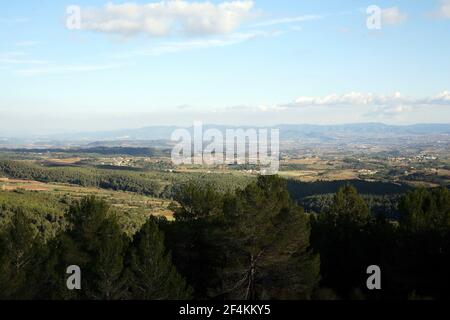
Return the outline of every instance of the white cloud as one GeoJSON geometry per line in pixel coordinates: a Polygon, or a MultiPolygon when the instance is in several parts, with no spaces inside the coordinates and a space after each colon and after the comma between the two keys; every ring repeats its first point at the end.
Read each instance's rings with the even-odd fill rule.
{"type": "Polygon", "coordinates": [[[15,18],[7,17],[5,18],[0,18],[0,23],[7,24],[15,24],[28,22],[30,20],[27,18],[15,18]]]}
{"type": "Polygon", "coordinates": [[[219,37],[173,42],[167,42],[151,47],[113,55],[114,58],[126,58],[142,56],[158,56],[166,54],[202,49],[235,45],[261,37],[271,37],[280,35],[282,32],[249,32],[245,33],[236,33],[219,37]]]}
{"type": "Polygon", "coordinates": [[[352,92],[340,95],[335,94],[324,96],[302,96],[290,103],[281,105],[281,107],[288,108],[292,108],[325,107],[340,107],[363,106],[380,108],[397,112],[403,112],[408,111],[412,108],[415,108],[431,106],[450,106],[450,91],[445,91],[434,96],[429,97],[415,98],[407,97],[398,92],[391,95],[383,95],[368,93],[352,92]]]}
{"type": "Polygon", "coordinates": [[[57,74],[78,73],[89,72],[110,70],[112,69],[116,69],[120,67],[119,65],[68,65],[66,66],[59,66],[40,68],[33,68],[18,70],[15,73],[22,76],[29,76],[46,75],[57,74]]]}
{"type": "Polygon", "coordinates": [[[394,119],[404,117],[413,112],[430,113],[440,112],[445,108],[450,107],[450,91],[445,91],[434,96],[415,98],[404,96],[398,92],[390,95],[384,95],[368,93],[354,92],[343,94],[334,94],[323,96],[301,96],[290,103],[270,105],[241,105],[225,108],[224,111],[233,112],[243,112],[256,113],[260,115],[265,114],[280,114],[291,115],[301,111],[304,114],[321,114],[325,112],[334,116],[345,114],[349,116],[354,115],[358,115],[364,118],[381,118],[394,119]],[[320,111],[314,111],[315,108],[320,108],[320,111]]]}
{"type": "Polygon", "coordinates": [[[296,108],[302,107],[321,106],[341,106],[364,105],[381,105],[391,103],[403,101],[403,98],[400,93],[396,93],[392,95],[388,96],[380,95],[376,95],[369,93],[350,92],[342,95],[335,94],[324,96],[303,96],[299,97],[293,102],[284,105],[285,107],[296,108]]]}
{"type": "Polygon", "coordinates": [[[422,103],[424,104],[443,105],[450,105],[450,91],[445,91],[433,97],[429,98],[423,99],[422,103]]]}
{"type": "Polygon", "coordinates": [[[8,64],[6,65],[15,64],[46,64],[49,62],[44,60],[30,59],[23,59],[5,58],[0,58],[0,64],[8,64]]]}
{"type": "Polygon", "coordinates": [[[254,3],[250,0],[224,2],[217,4],[209,2],[190,2],[183,0],[170,0],[144,4],[126,3],[117,5],[110,3],[102,8],[87,8],[82,10],[82,29],[108,33],[113,33],[125,35],[131,35],[142,33],[152,36],[164,36],[177,34],[188,35],[203,35],[226,34],[232,33],[245,21],[255,15],[253,11],[254,3]]]}
{"type": "Polygon", "coordinates": [[[36,41],[19,41],[21,42],[17,42],[15,45],[19,47],[26,47],[35,46],[40,44],[40,42],[36,41]]]}
{"type": "Polygon", "coordinates": [[[26,53],[22,52],[9,52],[5,53],[0,53],[0,65],[26,65],[33,64],[31,65],[40,64],[46,64],[49,62],[44,60],[32,59],[27,57],[26,53]]]}
{"type": "Polygon", "coordinates": [[[236,105],[238,106],[234,106],[225,108],[225,111],[233,112],[237,111],[242,112],[248,112],[259,113],[263,112],[280,111],[286,110],[288,108],[278,105],[260,105],[256,106],[246,105],[236,105]]]}
{"type": "Polygon", "coordinates": [[[434,15],[438,17],[443,18],[449,19],[450,17],[450,0],[441,0],[438,8],[435,12],[434,15]]]}
{"type": "Polygon", "coordinates": [[[5,58],[14,58],[23,57],[27,54],[25,52],[19,51],[10,51],[8,52],[0,52],[0,59],[5,58]]]}
{"type": "Polygon", "coordinates": [[[395,7],[390,7],[392,8],[386,8],[382,10],[382,20],[384,24],[391,25],[397,25],[402,23],[406,21],[407,19],[407,15],[401,12],[399,8],[395,7]]]}
{"type": "Polygon", "coordinates": [[[258,23],[253,26],[257,27],[261,27],[278,25],[295,23],[308,21],[319,20],[323,18],[323,16],[317,15],[302,15],[304,16],[291,17],[276,19],[266,21],[258,23]]]}

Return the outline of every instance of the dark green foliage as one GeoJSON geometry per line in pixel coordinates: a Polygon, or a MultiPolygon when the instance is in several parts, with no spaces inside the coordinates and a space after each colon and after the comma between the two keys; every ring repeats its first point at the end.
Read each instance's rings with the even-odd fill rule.
{"type": "Polygon", "coordinates": [[[431,190],[419,189],[405,196],[400,205],[400,226],[398,232],[402,240],[401,246],[396,254],[403,257],[402,261],[395,261],[395,265],[401,271],[403,276],[399,280],[398,285],[406,288],[417,297],[427,297],[446,298],[450,297],[448,286],[450,282],[450,195],[449,189],[440,188],[431,190]],[[414,287],[409,286],[414,282],[414,287]]]}
{"type": "Polygon", "coordinates": [[[167,244],[174,253],[174,261],[180,271],[194,287],[197,297],[203,298],[266,299],[281,299],[310,298],[318,280],[318,256],[309,253],[309,224],[307,216],[291,201],[285,185],[285,181],[276,177],[260,177],[257,183],[250,184],[245,189],[234,194],[223,195],[216,193],[208,186],[196,184],[186,186],[177,198],[181,206],[176,212],[177,221],[172,224],[162,224],[168,236],[167,244]]]}
{"type": "Polygon", "coordinates": [[[235,196],[226,200],[224,212],[227,226],[224,232],[224,238],[226,261],[223,277],[223,288],[226,297],[238,299],[306,299],[310,298],[319,278],[319,267],[318,256],[312,254],[309,250],[309,221],[303,210],[292,202],[286,189],[285,180],[275,177],[269,177],[261,176],[256,183],[249,185],[245,190],[237,192],[235,196]]]}
{"type": "Polygon", "coordinates": [[[83,200],[71,206],[69,213],[70,230],[62,236],[61,240],[64,244],[66,248],[65,257],[67,258],[66,265],[78,265],[83,270],[82,285],[83,289],[82,292],[83,297],[91,299],[120,299],[125,297],[126,289],[124,275],[124,260],[127,244],[127,240],[120,228],[116,218],[113,214],[109,212],[109,206],[104,202],[91,197],[83,200]]]}
{"type": "MultiPolygon", "coordinates": [[[[382,216],[394,220],[398,220],[399,216],[399,211],[398,206],[403,194],[381,195],[361,194],[361,196],[367,204],[374,216],[382,216]]],[[[298,203],[305,208],[305,212],[310,213],[316,213],[316,214],[329,212],[334,200],[334,194],[321,194],[303,198],[298,203]]]]}
{"type": "Polygon", "coordinates": [[[334,200],[329,212],[328,216],[337,227],[356,226],[364,226],[370,218],[370,211],[364,200],[359,196],[357,191],[354,187],[347,185],[339,190],[334,197],[334,200]]]}
{"type": "Polygon", "coordinates": [[[134,242],[130,241],[118,224],[116,216],[106,203],[93,197],[89,197],[73,203],[67,213],[69,225],[65,231],[61,231],[58,236],[44,243],[25,214],[20,211],[13,215],[11,221],[4,229],[0,235],[0,299],[94,299],[109,300],[134,298],[139,299],[155,299],[162,298],[177,299],[189,297],[190,291],[171,263],[170,256],[165,252],[162,235],[153,220],[146,224],[136,236],[134,242]],[[82,290],[67,290],[66,283],[67,277],[66,268],[74,264],[81,268],[81,276],[82,290]],[[139,291],[143,287],[148,290],[139,291]]]}
{"type": "Polygon", "coordinates": [[[313,219],[312,242],[314,249],[321,253],[321,263],[322,285],[335,289],[340,297],[352,299],[396,299],[400,298],[405,299],[409,296],[443,298],[448,296],[450,261],[450,230],[448,222],[450,201],[449,192],[445,189],[427,190],[419,189],[404,196],[399,205],[400,217],[399,222],[390,221],[381,216],[376,217],[367,215],[367,208],[352,188],[347,187],[340,190],[336,196],[330,212],[319,215],[313,219]],[[374,264],[380,266],[382,273],[382,291],[368,291],[364,285],[368,276],[365,272],[367,267],[374,264]]]}
{"type": "Polygon", "coordinates": [[[222,265],[224,259],[219,246],[218,231],[223,227],[222,218],[222,206],[224,195],[215,191],[211,185],[191,182],[179,189],[175,196],[180,206],[174,208],[175,222],[160,221],[160,226],[166,235],[166,245],[171,251],[173,255],[173,260],[176,267],[194,289],[194,297],[200,299],[211,298],[215,295],[210,289],[216,287],[220,277],[217,273],[218,267],[222,265]]]}
{"type": "MultiPolygon", "coordinates": [[[[372,234],[370,227],[373,221],[368,207],[363,198],[359,196],[355,188],[347,185],[338,190],[328,211],[313,218],[312,223],[312,235],[311,240],[313,248],[321,254],[321,265],[322,285],[336,290],[338,295],[345,298],[353,298],[359,287],[365,287],[365,282],[368,277],[365,272],[367,267],[373,264],[380,264],[380,259],[373,259],[374,252],[378,252],[376,247],[370,247],[371,243],[376,246],[379,242],[375,243],[369,240],[372,234]]],[[[378,236],[379,232],[373,235],[378,236]]]]}
{"type": "Polygon", "coordinates": [[[247,184],[254,179],[230,174],[223,174],[213,175],[200,173],[195,174],[172,173],[156,171],[147,171],[137,172],[134,170],[109,170],[90,167],[78,167],[68,166],[52,167],[40,166],[30,162],[26,162],[7,160],[0,160],[0,174],[10,178],[32,180],[48,183],[48,182],[63,183],[78,185],[84,187],[96,187],[105,189],[126,191],[133,192],[156,197],[167,198],[172,198],[177,194],[180,187],[193,181],[206,184],[213,186],[217,191],[224,192],[233,191],[238,188],[247,184]]]}
{"type": "Polygon", "coordinates": [[[147,179],[144,175],[134,172],[124,172],[112,170],[105,170],[90,168],[64,167],[46,167],[34,165],[35,164],[13,161],[5,160],[0,162],[0,172],[11,178],[33,180],[43,182],[49,182],[66,183],[88,187],[97,187],[106,189],[127,191],[139,193],[147,195],[159,196],[164,188],[160,183],[154,179],[147,179]]]}
{"type": "Polygon", "coordinates": [[[421,231],[431,231],[439,233],[446,232],[450,229],[450,190],[443,188],[431,190],[431,192],[424,189],[419,189],[406,195],[402,200],[400,204],[400,209],[401,213],[400,220],[403,227],[410,231],[420,232],[421,231]]]}
{"type": "Polygon", "coordinates": [[[97,146],[99,147],[81,148],[69,148],[33,149],[1,149],[2,152],[29,153],[63,153],[71,155],[72,154],[89,154],[112,155],[127,155],[141,157],[153,157],[165,155],[170,155],[170,152],[167,150],[162,150],[154,148],[144,147],[109,147],[97,146]]]}
{"type": "Polygon", "coordinates": [[[33,275],[38,270],[40,262],[41,247],[35,231],[33,230],[31,222],[23,212],[18,211],[12,218],[10,223],[6,227],[0,234],[0,299],[28,299],[33,297],[37,290],[33,275]]]}
{"type": "Polygon", "coordinates": [[[131,251],[129,273],[130,271],[130,295],[132,299],[155,300],[177,300],[188,299],[191,295],[191,291],[187,286],[185,281],[178,273],[172,264],[171,257],[165,251],[164,240],[164,236],[158,229],[158,225],[154,218],[151,218],[134,237],[131,251]]]}
{"type": "MultiPolygon", "coordinates": [[[[185,299],[189,298],[204,299],[424,299],[449,298],[450,268],[450,193],[448,189],[418,189],[406,194],[399,200],[399,195],[385,196],[359,195],[354,187],[344,185],[332,196],[315,196],[310,206],[321,209],[307,214],[290,198],[285,180],[275,177],[260,177],[256,180],[233,180],[233,176],[221,175],[192,176],[162,175],[158,182],[167,196],[175,199],[171,207],[177,220],[149,218],[135,235],[120,216],[103,201],[93,198],[79,200],[59,198],[45,193],[21,191],[0,193],[0,299],[185,299]],[[369,291],[366,287],[368,265],[379,265],[382,273],[382,291],[369,291]],[[82,290],[68,291],[66,270],[69,265],[81,266],[82,290]],[[389,213],[395,209],[395,216],[389,213]]],[[[107,171],[88,168],[48,168],[25,163],[0,161],[0,170],[8,171],[10,175],[25,178],[99,184],[104,174],[116,188],[135,186],[155,177],[155,173],[122,171],[111,176],[107,171]]]]}
{"type": "Polygon", "coordinates": [[[180,208],[174,212],[174,218],[179,221],[188,221],[206,218],[210,216],[215,216],[221,213],[223,197],[215,191],[213,187],[209,185],[203,185],[192,183],[187,183],[179,192],[175,194],[175,200],[182,205],[180,208]]]}
{"type": "Polygon", "coordinates": [[[361,194],[382,195],[399,194],[411,190],[411,187],[407,185],[386,182],[357,180],[341,181],[327,181],[305,182],[294,180],[288,180],[288,188],[292,198],[298,201],[305,197],[314,196],[314,195],[336,193],[341,188],[348,184],[353,185],[361,194]]]}
{"type": "Polygon", "coordinates": [[[45,241],[55,237],[57,233],[65,228],[67,223],[64,214],[66,207],[57,197],[50,195],[36,192],[22,191],[16,191],[12,192],[0,192],[0,232],[5,227],[10,224],[14,216],[19,213],[25,215],[28,219],[31,227],[36,234],[45,241]]]}

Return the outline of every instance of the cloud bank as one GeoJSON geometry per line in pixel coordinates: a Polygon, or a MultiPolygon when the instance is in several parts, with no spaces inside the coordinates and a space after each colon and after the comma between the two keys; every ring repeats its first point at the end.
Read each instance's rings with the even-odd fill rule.
{"type": "Polygon", "coordinates": [[[439,105],[450,106],[450,91],[446,91],[430,97],[416,98],[407,97],[398,92],[391,95],[381,95],[369,93],[352,92],[340,95],[335,94],[324,96],[304,96],[298,97],[295,101],[281,106],[285,108],[302,108],[318,106],[332,107],[333,106],[339,106],[343,107],[348,106],[376,106],[393,107],[398,108],[399,106],[418,107],[422,106],[439,105]]]}
{"type": "Polygon", "coordinates": [[[440,18],[449,19],[450,19],[450,0],[441,0],[438,8],[435,13],[436,16],[440,18]]]}
{"type": "Polygon", "coordinates": [[[323,16],[319,15],[303,15],[301,16],[291,17],[275,19],[262,22],[255,24],[255,27],[262,27],[279,25],[296,23],[310,21],[318,20],[323,19],[323,16]]]}
{"type": "Polygon", "coordinates": [[[144,4],[127,3],[119,4],[108,3],[104,8],[86,8],[82,10],[81,28],[85,30],[125,35],[146,34],[155,37],[173,35],[219,35],[232,33],[245,21],[255,15],[253,1],[248,0],[224,2],[216,4],[209,2],[190,2],[182,0],[170,0],[144,4]]]}
{"type": "Polygon", "coordinates": [[[407,15],[401,12],[399,8],[395,7],[390,7],[392,8],[387,8],[382,10],[382,15],[383,23],[387,24],[388,25],[398,25],[406,21],[407,19],[407,15]]]}

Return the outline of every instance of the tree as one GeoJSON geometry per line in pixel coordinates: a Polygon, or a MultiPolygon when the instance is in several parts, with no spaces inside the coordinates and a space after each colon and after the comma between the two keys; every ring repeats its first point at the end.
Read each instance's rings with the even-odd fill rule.
{"type": "Polygon", "coordinates": [[[400,226],[399,239],[400,246],[398,252],[399,261],[396,263],[400,276],[398,285],[420,296],[430,296],[440,298],[448,298],[448,283],[450,283],[450,241],[450,193],[448,189],[440,188],[427,190],[422,188],[409,193],[404,196],[399,205],[400,213],[400,226]]]}
{"type": "Polygon", "coordinates": [[[126,237],[120,228],[116,218],[105,202],[94,197],[89,197],[73,203],[69,211],[70,228],[66,233],[62,234],[59,240],[59,248],[61,264],[58,273],[66,276],[65,269],[70,265],[76,265],[80,267],[82,272],[82,289],[78,298],[109,300],[125,298],[127,291],[124,262],[128,242],[126,237]]]}
{"type": "Polygon", "coordinates": [[[175,198],[182,206],[175,211],[174,216],[177,221],[189,221],[201,219],[220,214],[222,205],[223,197],[215,191],[212,185],[208,184],[202,184],[190,182],[180,188],[180,190],[175,194],[175,198]]]}
{"type": "Polygon", "coordinates": [[[408,230],[416,232],[425,231],[434,231],[438,233],[444,233],[450,229],[450,191],[445,188],[441,188],[430,191],[422,188],[409,193],[405,196],[402,199],[399,206],[400,212],[400,220],[402,227],[408,230]]]}
{"type": "Polygon", "coordinates": [[[328,214],[330,219],[335,221],[333,222],[342,226],[348,225],[349,226],[364,226],[370,218],[370,210],[363,198],[359,196],[357,191],[352,185],[346,185],[338,190],[338,191],[334,197],[333,203],[328,214]]]}
{"type": "Polygon", "coordinates": [[[308,218],[300,207],[294,204],[290,197],[283,179],[273,176],[261,176],[256,183],[251,184],[241,191],[237,191],[236,195],[228,197],[224,204],[224,212],[226,223],[222,236],[222,241],[225,258],[225,266],[223,270],[221,290],[224,298],[243,299],[309,299],[319,279],[319,263],[318,256],[311,253],[309,249],[309,240],[310,230],[308,218]]]}
{"type": "Polygon", "coordinates": [[[39,290],[38,285],[32,275],[38,270],[39,266],[41,250],[41,245],[34,231],[30,220],[23,211],[19,210],[12,218],[12,220],[0,236],[0,299],[32,299],[39,290]]]}
{"type": "Polygon", "coordinates": [[[187,286],[185,281],[178,273],[172,263],[170,255],[165,252],[164,241],[164,236],[158,229],[157,222],[152,217],[135,236],[131,247],[130,262],[130,286],[131,298],[143,300],[177,300],[188,299],[191,295],[191,291],[187,286]]]}
{"type": "Polygon", "coordinates": [[[312,220],[312,235],[311,240],[314,250],[320,253],[321,259],[321,265],[322,285],[336,290],[339,296],[349,297],[350,292],[364,283],[365,271],[370,261],[367,249],[367,229],[371,220],[369,209],[363,198],[358,195],[357,190],[353,187],[348,185],[339,189],[335,195],[331,206],[328,212],[321,214],[312,220]]]}
{"type": "Polygon", "coordinates": [[[199,299],[211,298],[215,295],[209,290],[217,285],[219,276],[217,272],[219,267],[223,265],[223,258],[219,246],[218,230],[222,228],[223,215],[222,210],[224,195],[217,192],[211,184],[190,182],[180,187],[174,195],[179,204],[178,208],[173,205],[175,222],[159,221],[159,225],[166,235],[165,243],[167,248],[172,252],[174,265],[180,273],[194,289],[194,298],[199,299]]]}

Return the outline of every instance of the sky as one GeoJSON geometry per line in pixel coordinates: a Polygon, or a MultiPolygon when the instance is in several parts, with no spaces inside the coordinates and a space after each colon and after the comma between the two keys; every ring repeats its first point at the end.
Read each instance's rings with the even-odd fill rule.
{"type": "Polygon", "coordinates": [[[159,1],[109,2],[98,0],[53,1],[3,0],[0,12],[0,133],[10,135],[109,130],[157,125],[191,125],[194,121],[215,124],[268,126],[278,124],[332,124],[366,122],[381,122],[391,124],[434,123],[450,123],[450,0],[359,0],[337,1],[323,0],[159,1]]]}

